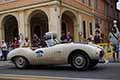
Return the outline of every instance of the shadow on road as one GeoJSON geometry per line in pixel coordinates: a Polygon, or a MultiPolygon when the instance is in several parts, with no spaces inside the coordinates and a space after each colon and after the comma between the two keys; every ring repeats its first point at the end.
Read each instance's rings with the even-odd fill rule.
{"type": "MultiPolygon", "coordinates": [[[[29,66],[28,68],[24,69],[18,69],[15,67],[9,67],[9,68],[17,70],[43,70],[56,71],[78,71],[74,69],[69,65],[56,65],[58,66],[54,65],[37,65],[35,66],[29,66]]],[[[97,66],[95,67],[87,69],[89,70],[81,71],[82,72],[87,72],[96,71],[94,72],[98,71],[102,71],[108,69],[108,67],[104,66],[97,66]]]]}

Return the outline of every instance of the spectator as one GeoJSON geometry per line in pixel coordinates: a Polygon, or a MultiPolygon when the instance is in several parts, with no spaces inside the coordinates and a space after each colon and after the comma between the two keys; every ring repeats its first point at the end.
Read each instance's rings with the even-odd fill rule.
{"type": "Polygon", "coordinates": [[[88,44],[93,44],[94,38],[91,34],[88,38],[88,44]]]}
{"type": "Polygon", "coordinates": [[[15,37],[13,43],[12,47],[13,45],[13,49],[20,47],[19,46],[19,39],[18,41],[17,37],[15,37]]]}
{"type": "Polygon", "coordinates": [[[33,36],[32,43],[33,44],[31,44],[33,49],[35,49],[41,47],[40,45],[41,41],[37,35],[35,33],[33,36]]]}
{"type": "Polygon", "coordinates": [[[0,45],[2,53],[1,59],[5,60],[3,61],[7,60],[7,55],[8,51],[6,42],[3,40],[2,39],[1,46],[0,45]]]}
{"type": "Polygon", "coordinates": [[[117,56],[115,55],[119,53],[118,52],[116,48],[116,47],[118,43],[118,39],[120,35],[116,28],[117,27],[113,27],[111,32],[110,32],[108,36],[109,40],[109,44],[111,41],[111,43],[113,47],[113,61],[116,61],[116,56],[118,59],[118,54],[117,56]]]}
{"type": "Polygon", "coordinates": [[[72,42],[73,40],[72,36],[71,36],[70,32],[67,32],[66,38],[67,40],[67,42],[72,42]]]}
{"type": "Polygon", "coordinates": [[[118,39],[118,44],[117,44],[116,49],[117,55],[116,53],[117,57],[117,61],[119,62],[119,58],[120,50],[120,35],[118,39]]]}
{"type": "Polygon", "coordinates": [[[66,43],[67,41],[67,39],[65,33],[62,33],[62,35],[60,39],[62,43],[66,43]]]}
{"type": "Polygon", "coordinates": [[[21,32],[19,35],[19,47],[23,47],[24,43],[24,38],[21,32]]]}
{"type": "Polygon", "coordinates": [[[28,38],[26,36],[23,47],[27,47],[25,48],[30,47],[30,42],[28,38]]]}
{"type": "Polygon", "coordinates": [[[102,42],[101,41],[100,31],[98,30],[97,29],[95,33],[94,40],[95,44],[102,42]]]}

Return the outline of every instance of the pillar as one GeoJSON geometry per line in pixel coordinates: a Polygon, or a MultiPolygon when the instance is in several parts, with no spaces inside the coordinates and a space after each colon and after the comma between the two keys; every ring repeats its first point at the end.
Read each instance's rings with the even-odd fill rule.
{"type": "Polygon", "coordinates": [[[93,32],[93,36],[95,33],[96,26],[95,21],[95,17],[92,21],[92,26],[93,30],[92,28],[93,32]]]}
{"type": "Polygon", "coordinates": [[[50,9],[49,22],[49,30],[50,32],[54,32],[57,33],[57,37],[60,38],[61,34],[61,25],[60,12],[60,8],[58,4],[55,4],[51,6],[50,9]]]}
{"type": "Polygon", "coordinates": [[[4,28],[2,24],[4,24],[2,22],[2,18],[0,18],[0,43],[4,38],[4,28]]]}
{"type": "Polygon", "coordinates": [[[81,15],[80,13],[78,17],[79,29],[78,33],[79,37],[79,41],[81,42],[83,38],[83,32],[82,19],[81,15]]]}
{"type": "Polygon", "coordinates": [[[2,39],[2,28],[1,19],[0,21],[0,43],[2,39]]]}
{"type": "Polygon", "coordinates": [[[26,37],[25,24],[24,11],[20,11],[19,14],[19,22],[18,20],[19,33],[23,33],[22,34],[24,38],[26,37]]]}

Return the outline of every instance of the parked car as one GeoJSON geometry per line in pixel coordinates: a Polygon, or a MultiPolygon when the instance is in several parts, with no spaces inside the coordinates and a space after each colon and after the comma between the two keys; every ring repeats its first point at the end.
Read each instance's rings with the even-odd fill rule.
{"type": "Polygon", "coordinates": [[[55,35],[53,34],[55,33],[49,32],[44,36],[45,40],[46,46],[42,48],[39,48],[35,50],[33,50],[29,48],[18,48],[13,50],[8,53],[8,60],[12,61],[15,65],[16,67],[20,69],[28,67],[30,65],[47,64],[47,65],[52,64],[56,65],[59,64],[71,64],[72,67],[77,70],[85,70],[89,68],[89,67],[93,67],[98,63],[99,59],[103,57],[104,53],[103,48],[100,47],[87,44],[77,43],[63,43],[65,44],[58,43],[58,42],[55,35]]]}

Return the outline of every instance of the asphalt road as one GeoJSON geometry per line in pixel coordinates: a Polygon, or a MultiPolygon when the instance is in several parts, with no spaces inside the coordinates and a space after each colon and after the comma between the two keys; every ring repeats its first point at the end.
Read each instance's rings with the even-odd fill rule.
{"type": "MultiPolygon", "coordinates": [[[[101,63],[97,65],[97,67],[90,69],[86,71],[77,71],[73,70],[70,66],[63,65],[65,66],[35,66],[28,69],[21,69],[23,70],[16,69],[14,65],[13,64],[6,61],[7,62],[0,61],[0,76],[7,75],[16,75],[14,76],[18,75],[31,77],[29,76],[35,76],[44,77],[44,78],[46,77],[59,78],[59,80],[110,80],[108,79],[113,80],[120,80],[120,63],[111,63],[105,64],[101,63]]],[[[40,79],[43,80],[45,79],[40,79]]]]}

